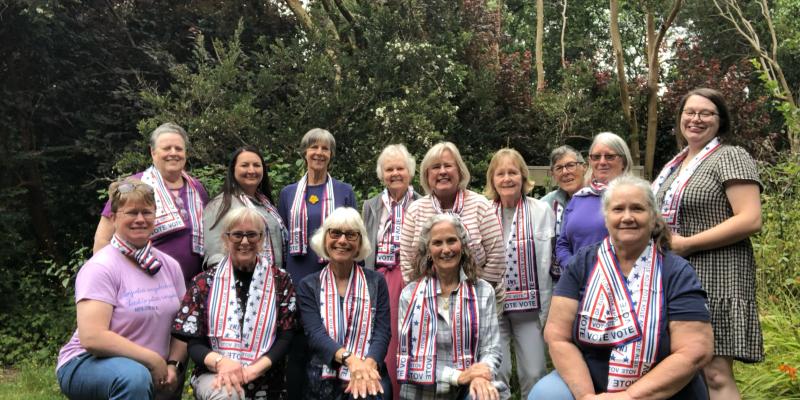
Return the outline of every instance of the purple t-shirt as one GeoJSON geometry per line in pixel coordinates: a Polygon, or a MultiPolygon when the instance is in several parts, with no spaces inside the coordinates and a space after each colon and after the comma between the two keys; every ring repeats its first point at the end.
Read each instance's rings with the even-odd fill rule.
{"type": "MultiPolygon", "coordinates": [[[[109,327],[111,331],[120,335],[141,346],[156,352],[166,359],[169,353],[170,333],[171,325],[177,312],[186,289],[180,268],[173,258],[157,249],[153,249],[153,254],[162,262],[162,268],[153,277],[141,269],[112,245],[108,245],[103,248],[82,266],[77,276],[75,289],[76,303],[82,300],[97,300],[114,306],[109,327]]],[[[73,358],[87,351],[80,344],[77,328],[70,340],[59,352],[57,369],[73,358]]]]}
{"type": "MultiPolygon", "coordinates": [[[[188,286],[194,276],[202,271],[203,256],[192,252],[192,229],[191,220],[186,218],[186,228],[163,235],[153,240],[153,245],[160,250],[166,253],[176,260],[177,260],[183,273],[184,286],[188,286]]],[[[205,189],[199,181],[192,178],[196,188],[198,189],[204,209],[209,200],[209,196],[205,189]]],[[[179,195],[184,204],[188,204],[189,200],[188,194],[186,189],[187,185],[185,184],[180,190],[179,195]]],[[[103,209],[101,215],[105,217],[110,218],[112,214],[111,209],[111,204],[109,199],[103,209]]],[[[140,172],[132,176],[132,178],[141,179],[143,172],[140,172]]]]}

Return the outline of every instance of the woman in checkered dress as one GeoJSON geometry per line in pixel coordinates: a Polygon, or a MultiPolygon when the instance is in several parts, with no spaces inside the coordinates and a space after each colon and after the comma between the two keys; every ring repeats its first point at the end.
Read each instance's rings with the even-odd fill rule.
{"type": "Polygon", "coordinates": [[[678,142],[686,147],[665,166],[653,184],[662,213],[673,232],[671,246],[674,252],[686,258],[696,269],[702,284],[708,295],[715,340],[715,357],[704,370],[712,399],[740,399],[733,375],[732,361],[757,362],[763,360],[763,342],[755,300],[756,284],[754,255],[749,237],[761,229],[760,182],[755,160],[741,148],[724,144],[724,137],[731,132],[730,114],[721,94],[715,90],[702,88],[689,92],[679,104],[677,119],[679,129],[678,142]]]}

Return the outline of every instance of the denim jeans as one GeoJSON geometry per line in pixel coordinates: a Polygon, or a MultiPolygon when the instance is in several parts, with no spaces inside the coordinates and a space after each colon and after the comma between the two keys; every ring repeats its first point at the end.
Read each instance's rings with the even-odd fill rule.
{"type": "Polygon", "coordinates": [[[62,392],[70,399],[93,400],[107,399],[111,400],[124,399],[153,399],[155,393],[150,372],[145,366],[134,360],[124,357],[118,357],[98,358],[87,352],[72,359],[58,369],[57,374],[58,382],[62,392]]]}
{"type": "Polygon", "coordinates": [[[555,369],[550,373],[537,382],[531,391],[527,399],[530,400],[575,400],[567,385],[555,369]]]}

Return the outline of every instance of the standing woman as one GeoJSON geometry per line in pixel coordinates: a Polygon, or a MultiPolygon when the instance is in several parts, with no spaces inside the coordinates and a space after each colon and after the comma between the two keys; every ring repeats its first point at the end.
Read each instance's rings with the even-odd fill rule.
{"type": "Polygon", "coordinates": [[[232,153],[225,178],[222,192],[209,202],[204,211],[204,235],[206,239],[205,264],[206,268],[214,267],[225,255],[223,243],[224,234],[221,222],[229,212],[244,207],[256,210],[262,217],[266,225],[267,236],[264,241],[264,252],[278,268],[284,269],[284,251],[287,232],[277,208],[273,204],[270,180],[267,174],[262,154],[252,146],[244,146],[237,149],[232,153]]]}
{"type": "Polygon", "coordinates": [[[110,221],[114,232],[110,243],[99,250],[82,266],[76,278],[75,290],[77,319],[77,328],[70,340],[61,350],[58,357],[57,378],[62,391],[69,399],[137,399],[170,398],[180,386],[179,368],[186,355],[186,343],[170,338],[170,327],[185,291],[183,276],[176,260],[154,247],[150,240],[156,218],[156,201],[152,187],[138,180],[129,179],[112,183],[109,189],[111,208],[110,221]]]}
{"type": "MultiPolygon", "coordinates": [[[[583,156],[573,148],[567,145],[563,145],[553,150],[550,155],[550,172],[559,187],[546,195],[540,199],[548,204],[555,214],[555,238],[557,239],[560,233],[564,209],[574,194],[584,186],[584,175],[586,171],[585,162],[583,156]]],[[[552,278],[557,281],[561,273],[561,269],[560,265],[554,256],[550,272],[552,278]]]]}
{"type": "MultiPolygon", "coordinates": [[[[375,245],[365,260],[365,268],[377,270],[383,274],[388,286],[390,313],[393,322],[398,320],[398,305],[400,294],[403,288],[403,279],[400,267],[400,236],[407,209],[411,203],[420,197],[410,185],[415,171],[415,161],[402,143],[386,146],[378,158],[376,171],[379,180],[384,183],[385,188],[383,192],[366,201],[363,206],[362,214],[366,227],[368,240],[375,245]]],[[[392,322],[391,327],[392,334],[385,361],[390,372],[396,370],[397,340],[397,324],[392,322]]],[[[390,374],[395,400],[399,395],[399,387],[396,380],[396,374],[390,374]]]]}
{"type": "Polygon", "coordinates": [[[632,160],[628,146],[622,138],[612,132],[604,132],[596,135],[589,150],[590,166],[586,180],[586,186],[575,193],[563,212],[561,232],[556,242],[556,255],[557,261],[562,268],[566,268],[573,257],[580,248],[602,241],[608,234],[603,218],[601,203],[601,197],[607,185],[615,178],[630,172],[632,165],[632,160]]]}
{"type": "MultiPolygon", "coordinates": [[[[498,378],[509,387],[512,368],[511,357],[511,345],[516,356],[517,373],[521,390],[521,398],[526,398],[533,385],[545,374],[545,346],[542,334],[542,328],[546,320],[552,291],[552,282],[550,274],[555,219],[553,213],[546,203],[526,196],[534,186],[528,177],[528,168],[522,156],[515,150],[507,148],[496,152],[488,167],[485,194],[492,201],[503,228],[503,239],[507,256],[505,273],[506,295],[499,323],[501,345],[503,356],[498,378]]],[[[510,398],[510,390],[500,394],[503,399],[510,398]]]]}
{"type": "Polygon", "coordinates": [[[400,398],[409,400],[426,399],[454,400],[468,398],[479,400],[495,400],[499,398],[498,387],[506,391],[503,384],[495,381],[501,357],[499,332],[494,289],[485,280],[478,278],[478,268],[468,244],[468,232],[457,216],[450,214],[438,214],[423,223],[413,263],[412,282],[405,287],[401,295],[399,328],[398,379],[402,384],[400,398]]]}
{"type": "Polygon", "coordinates": [[[309,389],[306,398],[336,400],[382,395],[384,399],[391,399],[392,388],[384,361],[391,332],[387,287],[384,278],[377,272],[360,267],[356,262],[363,260],[371,248],[364,225],[357,211],[346,207],[335,210],[311,238],[311,247],[329,263],[320,272],[308,275],[298,286],[297,291],[303,325],[308,336],[312,357],[307,367],[309,389]]]}
{"type": "MultiPolygon", "coordinates": [[[[310,235],[318,229],[336,207],[357,207],[355,195],[351,186],[332,178],[329,173],[330,162],[335,154],[336,142],[332,134],[325,129],[315,128],[308,131],[302,138],[300,146],[307,168],[306,174],[296,183],[288,185],[281,190],[278,207],[280,215],[289,231],[288,246],[288,253],[285,257],[287,270],[291,276],[293,282],[299,283],[308,275],[319,271],[326,265],[317,253],[309,245],[310,235]]],[[[305,367],[309,360],[306,338],[303,332],[298,332],[293,339],[287,367],[287,384],[290,398],[297,399],[302,396],[302,391],[307,387],[305,367]]]]}
{"type": "Polygon", "coordinates": [[[731,120],[728,108],[721,94],[714,89],[700,88],[690,92],[680,101],[676,122],[679,128],[678,144],[687,146],[660,172],[653,185],[662,214],[673,232],[671,246],[674,252],[686,258],[696,269],[704,289],[708,292],[712,326],[714,330],[714,359],[704,370],[712,399],[736,399],[740,397],[733,375],[732,365],[733,359],[745,362],[758,362],[764,359],[763,342],[755,298],[756,291],[755,262],[749,237],[761,229],[760,181],[755,161],[744,149],[724,144],[724,137],[731,134],[731,120]]]}
{"type": "MultiPolygon", "coordinates": [[[[200,272],[204,256],[203,211],[209,196],[200,181],[188,175],[185,171],[188,141],[187,132],[177,124],[167,122],[152,131],[150,138],[150,149],[153,165],[146,170],[133,175],[133,178],[140,179],[154,189],[156,210],[155,224],[151,239],[155,247],[173,257],[181,266],[186,287],[194,276],[200,272]]],[[[115,231],[111,218],[112,214],[110,198],[104,207],[95,235],[93,252],[96,253],[109,243],[115,231]]]]}
{"type": "Polygon", "coordinates": [[[409,282],[414,273],[413,260],[418,247],[423,224],[434,215],[445,213],[454,214],[460,217],[469,234],[469,246],[478,268],[478,275],[494,287],[498,300],[501,300],[505,289],[502,283],[506,268],[502,239],[502,228],[491,203],[483,196],[467,189],[470,178],[470,174],[456,146],[450,142],[442,142],[433,146],[426,154],[420,165],[421,177],[420,182],[427,195],[412,203],[407,212],[401,235],[401,268],[405,282],[409,282]]]}

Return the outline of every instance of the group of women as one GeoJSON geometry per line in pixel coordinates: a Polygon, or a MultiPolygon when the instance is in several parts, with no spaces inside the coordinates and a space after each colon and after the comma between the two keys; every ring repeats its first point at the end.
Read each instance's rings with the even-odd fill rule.
{"type": "Polygon", "coordinates": [[[357,200],[352,188],[328,174],[337,145],[327,130],[313,128],[300,140],[307,171],[299,181],[282,189],[276,207],[264,160],[257,148],[241,147],[232,154],[221,193],[210,201],[201,183],[184,172],[188,137],[177,124],[163,124],[151,133],[151,168],[113,184],[95,236],[94,256],[81,268],[76,281],[77,329],[60,353],[56,376],[63,392],[72,399],[180,398],[188,358],[195,364],[190,381],[196,399],[343,399],[347,398],[418,399],[509,399],[514,363],[523,399],[653,398],[730,399],[738,397],[731,361],[761,361],[763,350],[754,299],[754,260],[748,236],[760,229],[760,183],[754,161],[742,149],[722,143],[731,129],[730,114],[720,94],[710,89],[698,89],[684,96],[676,123],[684,147],[652,184],[630,175],[632,160],[626,143],[614,133],[597,134],[588,152],[588,169],[581,153],[565,145],[551,151],[550,170],[558,188],[538,201],[528,195],[532,188],[524,158],[512,148],[497,151],[489,164],[484,195],[469,190],[470,173],[455,144],[444,141],[431,147],[419,166],[423,195],[414,190],[415,160],[403,145],[388,145],[378,157],[376,173],[385,188],[356,211],[357,200]],[[546,374],[547,353],[557,369],[546,374]]]}

